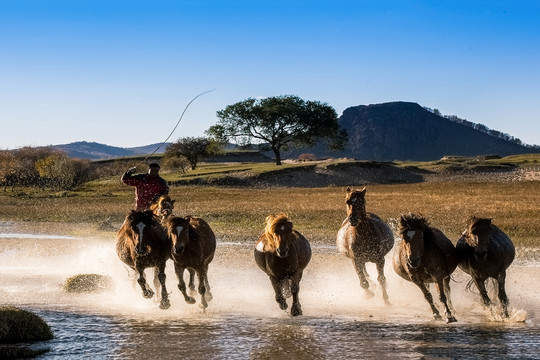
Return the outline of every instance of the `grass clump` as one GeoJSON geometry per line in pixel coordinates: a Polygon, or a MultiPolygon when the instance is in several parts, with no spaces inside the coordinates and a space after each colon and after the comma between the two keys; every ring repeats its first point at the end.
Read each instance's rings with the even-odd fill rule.
{"type": "Polygon", "coordinates": [[[0,309],[0,343],[11,343],[29,341],[36,341],[49,340],[54,337],[49,325],[37,315],[29,311],[10,306],[2,306],[0,309]]]}
{"type": "Polygon", "coordinates": [[[64,290],[71,293],[84,293],[105,291],[111,287],[113,282],[111,277],[98,274],[79,274],[71,277],[67,279],[64,285],[64,290]]]}
{"type": "Polygon", "coordinates": [[[54,335],[48,324],[39,316],[29,311],[10,306],[0,306],[0,358],[5,359],[13,359],[33,357],[49,351],[49,348],[39,349],[31,349],[17,343],[41,341],[53,339],[54,335]]]}

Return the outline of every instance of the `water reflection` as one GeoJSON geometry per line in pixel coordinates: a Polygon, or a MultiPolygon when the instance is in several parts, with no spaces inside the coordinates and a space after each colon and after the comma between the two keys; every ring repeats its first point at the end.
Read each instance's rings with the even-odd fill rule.
{"type": "Polygon", "coordinates": [[[301,319],[279,318],[258,318],[235,316],[158,320],[138,319],[35,309],[34,310],[48,321],[56,335],[55,339],[46,344],[52,350],[39,358],[46,359],[85,358],[144,359],[297,359],[301,360],[346,358],[351,359],[443,359],[465,358],[470,359],[540,359],[540,343],[538,329],[525,325],[499,326],[468,325],[450,326],[439,324],[409,323],[403,324],[359,321],[351,318],[333,319],[308,317],[301,319]]]}

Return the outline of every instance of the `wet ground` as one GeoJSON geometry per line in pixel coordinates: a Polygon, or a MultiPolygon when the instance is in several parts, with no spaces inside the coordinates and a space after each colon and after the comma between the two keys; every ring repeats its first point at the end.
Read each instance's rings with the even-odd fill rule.
{"type": "MultiPolygon", "coordinates": [[[[508,270],[507,289],[512,309],[511,318],[505,320],[481,307],[478,295],[465,290],[468,277],[458,269],[452,283],[452,298],[458,322],[451,324],[432,320],[430,310],[419,289],[398,277],[387,260],[386,272],[392,306],[385,307],[378,287],[374,298],[365,297],[349,260],[337,254],[333,246],[313,246],[313,257],[301,283],[300,297],[304,315],[293,318],[276,304],[268,278],[254,264],[251,244],[235,244],[219,242],[215,259],[209,271],[213,297],[206,312],[196,305],[186,304],[177,289],[172,263],[167,268],[167,286],[171,296],[171,308],[161,311],[154,300],[144,299],[128,269],[117,259],[114,249],[114,240],[23,234],[3,227],[0,231],[0,304],[17,306],[36,312],[48,322],[55,334],[55,339],[32,346],[51,349],[39,358],[50,359],[82,358],[95,359],[282,359],[370,359],[402,358],[407,359],[492,359],[497,358],[540,359],[540,285],[540,263],[517,261],[508,270]],[[113,287],[97,293],[73,294],[65,292],[63,285],[68,277],[86,273],[95,273],[113,277],[113,287]]],[[[368,266],[368,272],[376,279],[375,266],[368,266]]]]}

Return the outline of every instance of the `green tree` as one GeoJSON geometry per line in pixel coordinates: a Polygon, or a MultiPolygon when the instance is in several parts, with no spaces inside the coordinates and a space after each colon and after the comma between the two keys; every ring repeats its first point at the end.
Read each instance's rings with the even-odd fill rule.
{"type": "Polygon", "coordinates": [[[207,130],[207,134],[220,142],[225,142],[232,140],[241,146],[250,143],[254,140],[268,144],[276,158],[276,165],[281,165],[281,152],[291,146],[313,146],[319,141],[324,140],[328,141],[328,146],[332,149],[342,149],[347,138],[347,134],[344,129],[340,129],[337,120],[337,115],[334,109],[327,104],[314,101],[306,101],[296,96],[289,95],[285,96],[271,97],[259,100],[250,98],[227,107],[223,110],[217,112],[218,123],[207,130]]]}
{"type": "Polygon", "coordinates": [[[173,159],[185,158],[189,163],[192,170],[196,169],[198,163],[203,159],[214,153],[215,143],[213,140],[203,137],[184,137],[186,138],[181,138],[167,147],[163,156],[165,161],[169,162],[173,159]]]}

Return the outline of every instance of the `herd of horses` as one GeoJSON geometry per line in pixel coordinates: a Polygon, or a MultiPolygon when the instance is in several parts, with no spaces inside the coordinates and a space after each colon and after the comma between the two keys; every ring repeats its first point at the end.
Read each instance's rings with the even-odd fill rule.
{"type": "MultiPolygon", "coordinates": [[[[410,213],[401,215],[396,233],[398,239],[395,244],[393,230],[378,216],[366,211],[365,186],[362,190],[347,188],[345,200],[347,215],[337,233],[336,244],[339,252],[350,258],[366,295],[370,297],[374,296],[365,264],[369,262],[376,264],[383,299],[386,305],[390,305],[384,268],[386,255],[395,247],[392,262],[393,268],[398,275],[418,286],[429,304],[436,320],[442,319],[429,290],[430,283],[434,283],[448,323],[456,321],[450,297],[450,282],[452,274],[458,267],[471,276],[468,289],[474,284],[479,291],[483,306],[493,309],[496,304],[489,298],[486,288],[488,278],[495,279],[498,285],[498,297],[503,316],[509,317],[508,307],[509,302],[505,289],[506,270],[515,258],[515,248],[510,238],[487,218],[471,217],[461,237],[455,246],[442,231],[430,225],[429,220],[418,214],[410,213]]],[[[179,289],[187,303],[193,304],[197,301],[186,292],[188,286],[191,294],[195,293],[195,275],[197,275],[201,307],[206,308],[212,298],[207,273],[216,249],[215,235],[208,223],[201,218],[193,216],[180,217],[173,214],[174,200],[165,194],[147,211],[130,211],[117,235],[117,253],[120,259],[138,274],[138,281],[144,297],[152,298],[155,294],[145,280],[145,269],[154,268],[154,285],[161,308],[166,309],[170,307],[165,281],[165,267],[168,260],[173,259],[179,289]],[[185,269],[189,275],[187,288],[184,278],[185,269]]],[[[296,316],[303,314],[299,298],[300,283],[304,270],[310,261],[312,253],[308,240],[294,228],[290,219],[284,214],[268,216],[265,221],[265,227],[254,247],[254,259],[259,268],[267,274],[275,293],[275,299],[282,311],[288,308],[286,298],[292,296],[291,315],[296,316]]]]}

